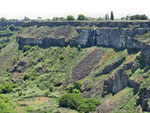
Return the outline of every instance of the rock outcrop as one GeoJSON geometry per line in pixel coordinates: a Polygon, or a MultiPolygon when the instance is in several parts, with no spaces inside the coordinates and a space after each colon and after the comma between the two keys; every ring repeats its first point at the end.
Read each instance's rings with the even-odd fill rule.
{"type": "Polygon", "coordinates": [[[120,67],[119,66],[119,70],[118,68],[117,71],[111,75],[108,79],[104,80],[103,93],[102,95],[103,97],[109,93],[115,94],[126,87],[133,87],[135,89],[134,92],[134,93],[138,93],[137,92],[139,88],[139,84],[129,79],[130,75],[131,77],[132,72],[136,71],[135,70],[134,67],[133,63],[134,64],[133,62],[129,62],[125,64],[120,67]]]}
{"type": "Polygon", "coordinates": [[[25,71],[29,66],[29,62],[27,57],[26,57],[22,59],[16,64],[14,66],[10,72],[9,75],[11,76],[11,80],[14,82],[15,82],[19,80],[23,77],[25,71]]]}
{"type": "Polygon", "coordinates": [[[143,112],[144,111],[150,112],[150,106],[148,102],[148,100],[150,97],[150,90],[146,88],[142,88],[140,91],[139,96],[140,97],[137,101],[137,105],[139,105],[140,104],[142,108],[143,112]]]}

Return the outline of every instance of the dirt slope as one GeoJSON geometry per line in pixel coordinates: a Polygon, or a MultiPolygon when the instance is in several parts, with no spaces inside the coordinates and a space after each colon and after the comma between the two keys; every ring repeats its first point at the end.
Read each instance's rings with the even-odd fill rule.
{"type": "Polygon", "coordinates": [[[89,75],[94,67],[98,64],[103,55],[103,51],[102,53],[99,48],[96,48],[86,56],[77,66],[75,66],[72,72],[73,79],[74,81],[79,80],[89,75]]]}

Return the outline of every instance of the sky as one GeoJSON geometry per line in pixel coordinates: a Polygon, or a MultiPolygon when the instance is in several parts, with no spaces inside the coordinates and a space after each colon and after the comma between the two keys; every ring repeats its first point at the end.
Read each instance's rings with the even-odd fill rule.
{"type": "Polygon", "coordinates": [[[117,18],[123,17],[128,15],[139,14],[145,14],[150,17],[150,0],[0,0],[0,17],[5,17],[9,19],[13,19],[11,18],[18,19],[22,19],[26,16],[30,18],[31,19],[36,19],[37,17],[41,17],[45,19],[49,18],[58,17],[65,17],[68,15],[72,15],[76,17],[77,17],[78,14],[84,14],[85,16],[92,17],[103,17],[108,13],[109,15],[112,10],[116,19],[117,18]]]}

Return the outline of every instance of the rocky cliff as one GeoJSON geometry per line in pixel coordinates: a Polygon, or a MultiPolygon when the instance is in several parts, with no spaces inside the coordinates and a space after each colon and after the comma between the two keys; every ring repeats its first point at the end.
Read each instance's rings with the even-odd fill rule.
{"type": "MultiPolygon", "coordinates": [[[[139,41],[137,37],[136,39],[135,36],[140,35],[142,35],[150,31],[150,29],[148,28],[120,28],[123,26],[118,26],[118,28],[114,27],[109,27],[111,24],[107,27],[97,27],[93,28],[89,27],[85,28],[81,28],[70,26],[70,28],[64,27],[45,27],[48,29],[50,28],[50,31],[44,32],[47,34],[45,35],[41,35],[34,37],[34,35],[39,33],[44,34],[40,27],[35,27],[31,33],[32,35],[26,37],[27,32],[21,34],[18,36],[17,37],[19,44],[20,49],[26,45],[38,45],[42,47],[57,46],[65,46],[67,45],[76,46],[80,45],[84,47],[99,46],[113,47],[114,48],[119,49],[138,50],[142,50],[141,54],[149,57],[149,53],[150,53],[148,45],[139,41]],[[72,33],[76,32],[76,34],[75,36],[71,34],[71,36],[68,32],[64,33],[66,30],[72,32],[72,33]],[[74,30],[70,30],[71,27],[74,30]],[[50,35],[52,34],[58,34],[56,35],[50,35]]],[[[29,26],[28,30],[29,29],[28,31],[32,31],[29,26]]]]}

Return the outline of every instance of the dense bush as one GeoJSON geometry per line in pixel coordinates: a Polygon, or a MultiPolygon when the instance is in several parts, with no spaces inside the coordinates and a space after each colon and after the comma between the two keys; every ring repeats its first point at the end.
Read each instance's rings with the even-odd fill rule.
{"type": "Polygon", "coordinates": [[[25,74],[23,78],[25,80],[29,79],[30,77],[30,75],[29,74],[25,74]]]}
{"type": "Polygon", "coordinates": [[[95,111],[96,107],[100,104],[100,101],[96,99],[92,98],[87,99],[83,97],[82,96],[81,94],[71,93],[66,93],[68,94],[64,94],[59,100],[59,106],[62,107],[74,109],[80,112],[84,113],[88,113],[90,111],[95,111]]]}
{"type": "Polygon", "coordinates": [[[6,47],[7,44],[5,43],[1,44],[0,45],[0,50],[5,47],[6,47]]]}
{"type": "Polygon", "coordinates": [[[14,105],[13,107],[12,103],[10,103],[10,101],[5,97],[1,95],[0,96],[0,113],[16,113],[14,110],[14,105]]]}
{"type": "Polygon", "coordinates": [[[73,83],[74,87],[74,89],[76,89],[80,90],[80,89],[82,85],[81,83],[76,81],[76,82],[73,83]]]}
{"type": "Polygon", "coordinates": [[[54,91],[54,87],[51,83],[51,85],[49,85],[49,91],[52,92],[54,91]]]}
{"type": "Polygon", "coordinates": [[[0,87],[0,93],[7,94],[5,93],[10,93],[11,92],[13,88],[17,87],[17,85],[12,83],[3,83],[5,84],[1,84],[0,87]]]}
{"type": "Polygon", "coordinates": [[[9,30],[12,31],[17,31],[18,30],[12,23],[9,27],[9,30]]]}
{"type": "Polygon", "coordinates": [[[75,93],[77,89],[79,91],[80,91],[82,84],[81,83],[76,81],[76,82],[73,83],[73,86],[69,87],[68,89],[69,93],[75,93]]]}
{"type": "Polygon", "coordinates": [[[91,85],[89,85],[86,87],[86,91],[90,91],[93,86],[91,85]]]}
{"type": "Polygon", "coordinates": [[[0,50],[5,47],[6,47],[7,43],[11,40],[8,38],[1,40],[0,43],[0,50]]]}
{"type": "Polygon", "coordinates": [[[71,21],[69,20],[74,20],[74,17],[72,15],[68,15],[67,18],[67,20],[71,21]]]}
{"type": "Polygon", "coordinates": [[[25,52],[31,49],[31,46],[29,45],[27,45],[23,47],[23,52],[25,52]]]}
{"type": "Polygon", "coordinates": [[[147,20],[149,18],[147,16],[143,14],[144,15],[135,14],[137,15],[132,15],[130,18],[130,20],[147,20]]]}
{"type": "Polygon", "coordinates": [[[81,45],[78,45],[77,48],[80,52],[81,49],[81,45]]]}
{"type": "Polygon", "coordinates": [[[86,18],[87,17],[82,14],[79,14],[77,19],[80,20],[85,20],[86,18]]]}

